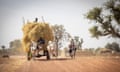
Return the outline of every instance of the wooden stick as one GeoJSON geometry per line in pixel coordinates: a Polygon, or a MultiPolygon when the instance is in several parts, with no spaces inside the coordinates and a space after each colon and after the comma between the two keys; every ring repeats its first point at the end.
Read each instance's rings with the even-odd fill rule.
{"type": "Polygon", "coordinates": [[[42,18],[43,23],[45,23],[44,17],[42,15],[41,19],[42,18]]]}
{"type": "Polygon", "coordinates": [[[25,24],[25,20],[23,16],[22,18],[23,22],[23,26],[25,24]]]}

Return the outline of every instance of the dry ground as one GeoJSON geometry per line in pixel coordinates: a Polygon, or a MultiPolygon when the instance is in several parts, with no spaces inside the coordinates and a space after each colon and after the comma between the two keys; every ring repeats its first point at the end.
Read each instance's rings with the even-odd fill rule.
{"type": "Polygon", "coordinates": [[[20,66],[24,64],[25,61],[26,63],[25,57],[21,56],[12,56],[9,58],[4,58],[0,57],[0,72],[15,72],[17,68],[18,69],[20,67],[22,67],[20,66]]]}
{"type": "Polygon", "coordinates": [[[87,57],[81,56],[83,57],[76,57],[75,59],[65,58],[52,58],[51,60],[47,61],[44,57],[37,59],[29,61],[27,61],[25,57],[12,57],[9,59],[0,59],[0,72],[120,72],[120,57],[108,57],[92,56],[87,57]]]}

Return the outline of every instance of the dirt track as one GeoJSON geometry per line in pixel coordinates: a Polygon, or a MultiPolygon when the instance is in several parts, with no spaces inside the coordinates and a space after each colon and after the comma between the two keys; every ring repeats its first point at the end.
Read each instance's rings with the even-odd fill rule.
{"type": "Polygon", "coordinates": [[[60,58],[54,59],[47,61],[47,60],[43,58],[44,59],[37,59],[33,61],[34,60],[28,61],[26,61],[21,67],[16,70],[16,72],[120,72],[120,58],[106,57],[108,58],[102,57],[77,57],[76,59],[64,58],[60,58]]]}

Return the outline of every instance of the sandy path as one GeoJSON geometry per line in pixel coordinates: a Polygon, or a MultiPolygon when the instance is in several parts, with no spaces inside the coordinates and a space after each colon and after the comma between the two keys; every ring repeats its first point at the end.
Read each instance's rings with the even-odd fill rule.
{"type": "Polygon", "coordinates": [[[110,58],[94,57],[78,57],[75,59],[65,58],[61,58],[55,59],[55,58],[48,61],[45,59],[44,58],[40,59],[33,60],[29,61],[26,61],[21,67],[16,70],[16,72],[120,72],[120,58],[110,58]]]}

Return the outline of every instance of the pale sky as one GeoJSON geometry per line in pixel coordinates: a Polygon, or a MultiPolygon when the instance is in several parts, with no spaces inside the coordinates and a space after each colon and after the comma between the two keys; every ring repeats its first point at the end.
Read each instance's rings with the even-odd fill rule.
{"type": "Polygon", "coordinates": [[[38,17],[40,22],[41,20],[41,16],[43,16],[46,22],[50,23],[52,25],[56,24],[60,24],[64,25],[65,29],[73,36],[80,36],[84,41],[83,48],[91,48],[104,47],[104,46],[107,42],[111,42],[112,39],[107,38],[103,37],[98,40],[89,36],[91,36],[88,30],[92,25],[93,27],[92,21],[91,23],[86,19],[84,15],[92,8],[98,6],[96,7],[102,6],[105,1],[108,1],[106,0],[0,0],[0,46],[3,45],[7,45],[8,47],[9,42],[16,39],[21,39],[22,37],[22,27],[23,23],[22,18],[24,17],[26,21],[28,21],[26,20],[32,21],[37,17],[38,17]]]}

